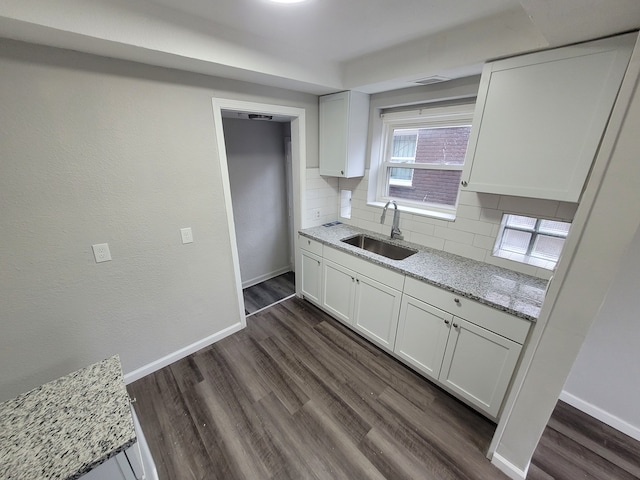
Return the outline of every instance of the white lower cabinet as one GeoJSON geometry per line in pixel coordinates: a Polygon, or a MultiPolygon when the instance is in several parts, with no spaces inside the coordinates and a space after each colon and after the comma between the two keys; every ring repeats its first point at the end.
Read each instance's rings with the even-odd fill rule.
{"type": "Polygon", "coordinates": [[[354,319],[354,328],[362,334],[384,349],[392,352],[394,347],[402,294],[403,293],[382,283],[362,275],[358,275],[356,282],[356,289],[354,319]]]}
{"type": "Polygon", "coordinates": [[[411,278],[406,279],[394,353],[420,372],[437,381],[449,391],[492,418],[497,418],[516,366],[530,327],[530,322],[481,304],[411,278]]]}
{"type": "Polygon", "coordinates": [[[395,353],[420,372],[434,380],[438,380],[446,348],[453,315],[443,311],[410,296],[403,296],[395,346],[395,353]]]}
{"type": "Polygon", "coordinates": [[[324,260],[323,271],[323,286],[322,307],[339,320],[353,327],[353,317],[356,287],[356,272],[329,260],[324,260]]]}
{"type": "Polygon", "coordinates": [[[404,281],[404,275],[387,269],[370,262],[326,246],[323,253],[324,259],[323,300],[321,306],[332,315],[350,326],[377,345],[389,352],[393,351],[404,281]]]}
{"type": "Polygon", "coordinates": [[[300,249],[301,261],[300,260],[301,275],[301,289],[304,296],[309,300],[319,305],[321,304],[322,272],[322,258],[315,254],[300,249]]]}
{"type": "Polygon", "coordinates": [[[517,363],[522,346],[508,339],[458,317],[454,317],[452,323],[442,366],[438,380],[449,389],[494,418],[497,416],[517,363]]]}

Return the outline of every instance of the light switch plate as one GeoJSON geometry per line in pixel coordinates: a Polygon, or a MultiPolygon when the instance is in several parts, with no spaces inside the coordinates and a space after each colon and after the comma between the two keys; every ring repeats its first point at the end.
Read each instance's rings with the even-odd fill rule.
{"type": "Polygon", "coordinates": [[[92,247],[96,263],[106,262],[107,261],[111,261],[112,259],[109,248],[108,243],[104,243],[102,244],[98,244],[92,245],[92,247]]]}
{"type": "Polygon", "coordinates": [[[180,231],[183,245],[184,244],[193,243],[193,238],[192,229],[189,227],[185,228],[181,228],[180,231]]]}

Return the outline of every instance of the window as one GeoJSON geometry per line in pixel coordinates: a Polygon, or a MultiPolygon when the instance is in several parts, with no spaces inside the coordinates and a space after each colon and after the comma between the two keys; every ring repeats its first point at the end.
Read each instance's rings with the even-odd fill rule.
{"type": "Polygon", "coordinates": [[[378,171],[378,181],[376,200],[380,202],[395,200],[401,205],[414,208],[426,213],[436,212],[454,214],[470,130],[474,105],[467,105],[431,108],[405,112],[383,113],[383,142],[382,153],[378,171]]]}
{"type": "Polygon", "coordinates": [[[505,258],[549,269],[555,268],[565,242],[571,224],[566,222],[514,215],[504,214],[500,234],[497,240],[494,255],[505,258]]]}

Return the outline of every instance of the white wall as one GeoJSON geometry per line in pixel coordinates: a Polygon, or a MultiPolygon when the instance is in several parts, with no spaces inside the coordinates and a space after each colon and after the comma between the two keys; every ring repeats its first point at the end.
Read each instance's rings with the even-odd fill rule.
{"type": "Polygon", "coordinates": [[[249,286],[289,270],[291,266],[291,252],[287,200],[287,188],[284,145],[284,123],[225,118],[223,122],[237,242],[243,287],[249,286]]]}
{"type": "Polygon", "coordinates": [[[317,166],[317,97],[299,93],[15,42],[0,41],[0,233],[0,366],[0,400],[7,399],[44,382],[119,352],[126,374],[179,349],[238,324],[240,317],[236,293],[220,167],[215,143],[211,100],[214,96],[306,108],[307,116],[307,157],[309,165],[317,166]],[[108,241],[114,260],[96,265],[90,245],[108,241]],[[178,228],[192,226],[195,243],[182,246],[178,228]]]}
{"type": "Polygon", "coordinates": [[[640,410],[638,406],[640,399],[640,381],[638,381],[638,365],[640,365],[640,308],[637,302],[637,296],[640,291],[640,230],[638,230],[628,250],[624,256],[618,272],[572,368],[561,398],[640,441],[640,410]]]}
{"type": "Polygon", "coordinates": [[[306,210],[303,214],[305,218],[304,223],[305,227],[312,227],[321,225],[325,223],[337,220],[339,215],[338,206],[338,189],[339,179],[335,177],[320,176],[319,168],[309,168],[306,172],[306,193],[307,203],[306,210]],[[316,218],[314,214],[316,210],[320,210],[320,217],[316,218]]]}

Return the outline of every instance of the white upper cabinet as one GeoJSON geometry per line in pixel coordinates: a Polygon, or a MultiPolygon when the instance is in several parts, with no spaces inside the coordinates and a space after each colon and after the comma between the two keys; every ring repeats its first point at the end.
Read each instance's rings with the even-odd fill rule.
{"type": "Polygon", "coordinates": [[[462,180],[463,190],[575,202],[579,200],[629,61],[637,35],[633,33],[612,38],[515,57],[486,64],[482,76],[462,180]]]}
{"type": "Polygon", "coordinates": [[[320,175],[347,178],[363,176],[364,172],[369,115],[369,95],[352,90],[319,97],[319,159],[320,175]]]}

